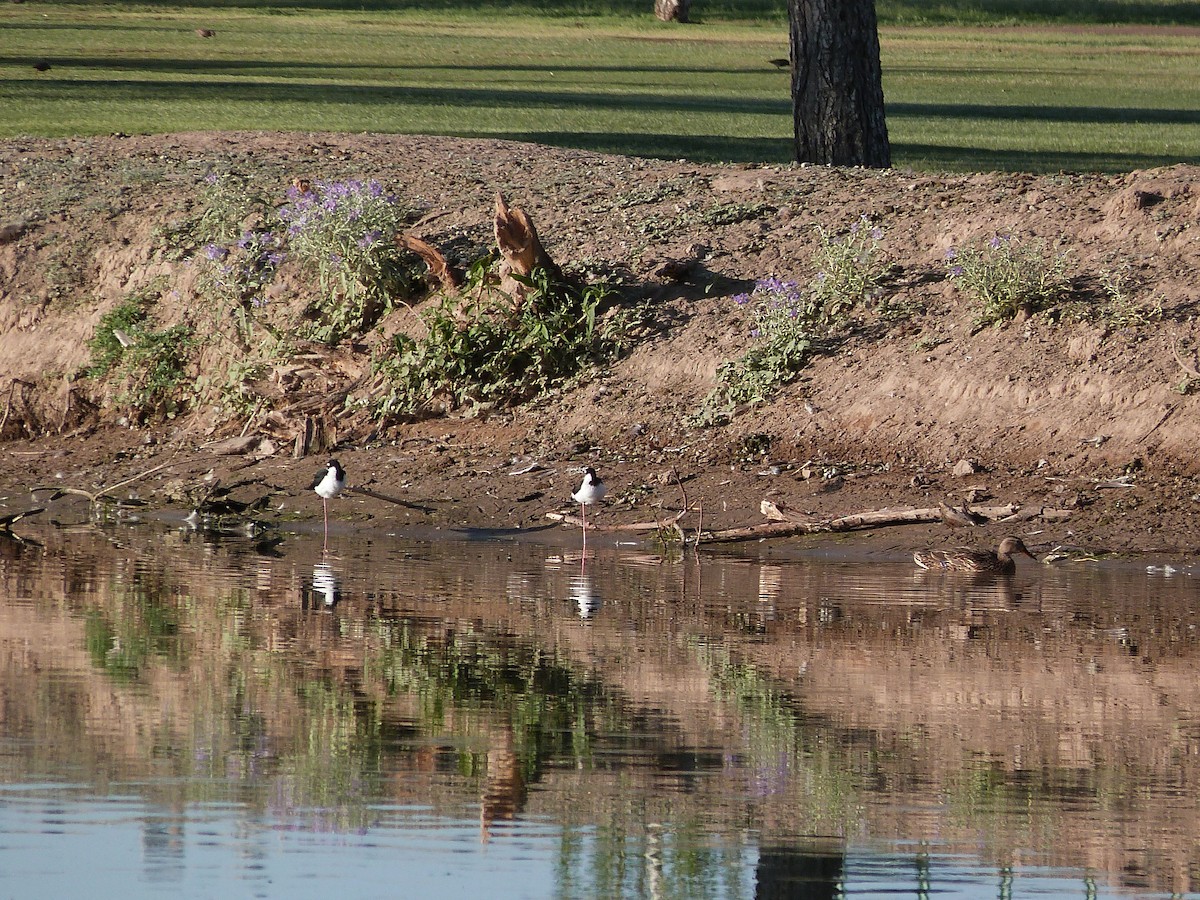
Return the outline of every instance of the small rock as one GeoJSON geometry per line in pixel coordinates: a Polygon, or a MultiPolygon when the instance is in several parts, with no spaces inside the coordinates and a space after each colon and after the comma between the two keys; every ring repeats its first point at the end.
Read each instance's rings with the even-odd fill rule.
{"type": "Polygon", "coordinates": [[[979,467],[975,462],[966,458],[958,460],[951,473],[957,477],[967,477],[979,473],[979,467]]]}

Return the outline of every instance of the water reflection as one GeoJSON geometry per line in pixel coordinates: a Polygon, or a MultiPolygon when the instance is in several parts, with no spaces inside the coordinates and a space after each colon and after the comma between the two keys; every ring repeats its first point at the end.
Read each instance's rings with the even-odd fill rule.
{"type": "Polygon", "coordinates": [[[340,584],[339,579],[332,565],[327,562],[321,562],[314,566],[311,582],[311,589],[307,598],[313,606],[320,602],[325,608],[332,609],[340,599],[340,584]]]}
{"type": "Polygon", "coordinates": [[[571,576],[570,583],[570,596],[576,607],[580,620],[589,620],[600,610],[601,600],[597,594],[592,576],[581,571],[580,575],[571,576]]]}
{"type": "Polygon", "coordinates": [[[1200,865],[1200,700],[1196,586],[1191,577],[1096,565],[1027,570],[1003,582],[915,575],[907,562],[698,556],[665,559],[645,550],[570,549],[531,540],[342,538],[334,555],[302,536],[266,544],[198,530],[86,529],[37,533],[38,544],[0,544],[0,847],[20,851],[21,868],[4,872],[14,894],[105,893],[105,879],[177,884],[196,894],[338,890],[347,867],[365,874],[359,894],[394,895],[398,877],[415,893],[494,896],[819,897],[894,895],[1091,897],[1192,892],[1200,865]]]}

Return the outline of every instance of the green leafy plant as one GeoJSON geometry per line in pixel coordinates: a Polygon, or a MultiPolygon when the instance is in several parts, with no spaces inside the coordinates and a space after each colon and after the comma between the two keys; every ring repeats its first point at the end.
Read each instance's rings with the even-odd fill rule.
{"type": "Polygon", "coordinates": [[[147,317],[147,308],[150,298],[141,294],[129,296],[119,305],[109,312],[101,316],[92,337],[87,343],[91,356],[91,365],[82,373],[85,377],[100,378],[108,374],[121,360],[126,349],[122,338],[128,339],[135,334],[147,317]]]}
{"type": "Polygon", "coordinates": [[[188,373],[193,351],[198,344],[192,328],[182,324],[156,330],[151,325],[148,308],[153,298],[147,294],[132,295],[113,310],[101,317],[89,346],[92,353],[92,364],[83,374],[88,377],[109,380],[114,386],[114,403],[139,423],[162,416],[172,417],[188,402],[192,380],[188,373]]]}
{"type": "Polygon", "coordinates": [[[1042,241],[1020,242],[1010,235],[994,235],[987,243],[948,249],[946,256],[950,278],[958,288],[968,294],[979,309],[975,322],[975,330],[1003,321],[1011,320],[1020,312],[1031,314],[1039,311],[1066,296],[1069,290],[1067,267],[1069,253],[1050,254],[1042,241]]]}
{"type": "Polygon", "coordinates": [[[1115,269],[1106,268],[1099,273],[1099,285],[1103,293],[1101,300],[1089,307],[1081,319],[1100,322],[1112,329],[1135,329],[1147,326],[1163,318],[1164,312],[1161,295],[1149,297],[1147,302],[1138,302],[1134,295],[1139,286],[1136,279],[1131,276],[1130,266],[1126,265],[1115,269]]]}
{"type": "Polygon", "coordinates": [[[439,399],[454,408],[473,403],[518,404],[542,393],[619,350],[628,320],[617,315],[602,323],[598,314],[608,292],[602,285],[576,289],[554,281],[544,270],[537,270],[526,283],[530,293],[515,308],[510,298],[485,288],[491,271],[486,262],[473,266],[464,296],[446,298],[422,315],[428,333],[419,340],[402,334],[395,337],[388,352],[377,359],[376,366],[389,388],[374,409],[379,416],[410,415],[426,409],[439,399]]]}
{"type": "Polygon", "coordinates": [[[813,263],[818,271],[810,286],[816,296],[814,302],[819,311],[819,324],[829,327],[839,325],[850,310],[873,294],[877,289],[885,271],[881,245],[883,230],[864,216],[850,226],[847,233],[840,237],[818,226],[820,245],[813,257],[813,263]]]}
{"type": "Polygon", "coordinates": [[[250,179],[243,175],[231,173],[211,173],[205,176],[199,204],[201,213],[191,226],[191,233],[203,240],[226,242],[234,240],[243,231],[246,221],[256,215],[263,215],[271,208],[271,204],[252,189],[250,179]]]}
{"type": "Polygon", "coordinates": [[[123,376],[121,387],[115,398],[117,404],[125,407],[131,416],[141,421],[164,416],[173,417],[187,402],[189,397],[187,369],[192,350],[196,345],[193,329],[186,325],[174,325],[158,331],[139,329],[134,343],[125,350],[119,370],[123,376]]]}
{"type": "Polygon", "coordinates": [[[752,345],[743,355],[718,367],[717,384],[692,419],[693,424],[712,425],[728,420],[738,406],[763,402],[781,385],[790,382],[802,371],[821,342],[848,325],[850,313],[878,285],[884,271],[881,261],[882,230],[862,218],[841,238],[819,228],[820,246],[812,258],[818,272],[805,289],[796,282],[770,278],[758,281],[752,293],[734,296],[734,303],[750,312],[752,345]]]}
{"type": "Polygon", "coordinates": [[[313,305],[317,318],[308,336],[331,344],[371,326],[396,298],[405,296],[419,276],[415,257],[395,246],[394,235],[409,219],[412,212],[377,182],[352,180],[343,182],[317,182],[307,189],[294,187],[289,190],[289,203],[279,209],[279,216],[286,228],[287,245],[295,255],[317,271],[322,294],[313,305]]]}

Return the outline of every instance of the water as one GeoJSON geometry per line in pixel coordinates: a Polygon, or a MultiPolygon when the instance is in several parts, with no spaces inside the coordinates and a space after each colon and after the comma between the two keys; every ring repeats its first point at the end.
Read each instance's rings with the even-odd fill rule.
{"type": "Polygon", "coordinates": [[[762,548],[663,558],[644,545],[592,546],[584,567],[573,535],[333,535],[327,557],[311,535],[288,535],[277,545],[146,526],[28,531],[41,545],[0,538],[0,897],[114,896],[584,898],[919,897],[1000,898],[1200,896],[1200,647],[1197,578],[1187,569],[1092,563],[1023,567],[1013,582],[974,582],[917,572],[902,554],[762,548]]]}

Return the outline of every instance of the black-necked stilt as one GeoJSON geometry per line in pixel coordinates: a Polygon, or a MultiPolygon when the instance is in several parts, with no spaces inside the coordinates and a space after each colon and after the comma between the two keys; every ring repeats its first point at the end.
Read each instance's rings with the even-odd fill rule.
{"type": "Polygon", "coordinates": [[[346,487],[345,471],[336,459],[330,459],[326,468],[317,473],[310,486],[322,499],[323,503],[324,527],[325,541],[327,546],[328,530],[328,519],[327,506],[328,500],[338,497],[346,487]]]}
{"type": "Polygon", "coordinates": [[[583,539],[586,547],[586,507],[601,500],[607,492],[607,487],[597,474],[594,468],[587,466],[580,487],[570,496],[581,505],[581,514],[583,525],[583,539]]]}

